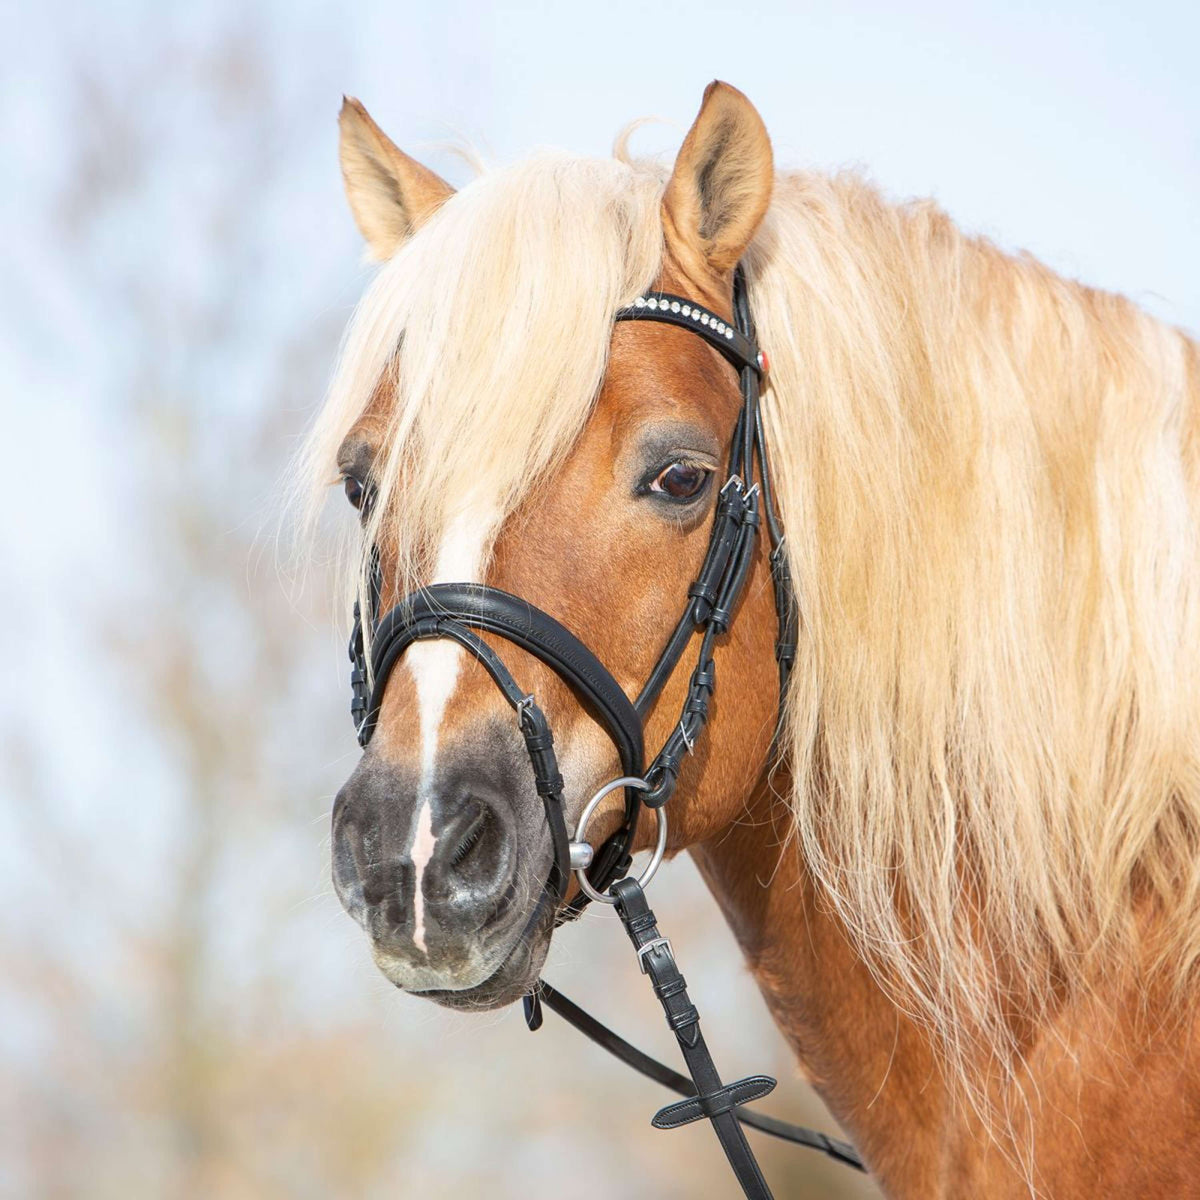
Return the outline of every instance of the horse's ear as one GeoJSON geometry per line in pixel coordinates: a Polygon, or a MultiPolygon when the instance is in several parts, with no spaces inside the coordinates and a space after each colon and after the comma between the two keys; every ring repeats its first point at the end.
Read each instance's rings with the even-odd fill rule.
{"type": "Polygon", "coordinates": [[[339,116],[340,160],[346,193],[356,224],[366,240],[372,256],[381,260],[389,258],[410,235],[453,193],[454,189],[437,175],[401,151],[382,131],[357,99],[345,96],[339,116]]]}
{"type": "Polygon", "coordinates": [[[689,278],[700,284],[715,277],[722,282],[739,261],[753,237],[769,205],[773,181],[773,156],[766,129],[756,109],[740,91],[718,80],[706,87],[701,108],[681,147],[663,197],[662,211],[667,248],[689,278]]]}

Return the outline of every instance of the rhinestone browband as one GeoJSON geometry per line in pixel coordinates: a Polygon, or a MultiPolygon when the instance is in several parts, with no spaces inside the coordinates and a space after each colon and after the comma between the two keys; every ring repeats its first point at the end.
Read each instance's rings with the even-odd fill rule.
{"type": "Polygon", "coordinates": [[[634,320],[652,320],[676,325],[693,331],[699,334],[739,369],[749,368],[761,376],[766,375],[767,365],[765,355],[760,353],[753,340],[715,313],[683,297],[660,292],[643,294],[636,297],[630,305],[618,311],[615,319],[619,321],[634,320]]]}

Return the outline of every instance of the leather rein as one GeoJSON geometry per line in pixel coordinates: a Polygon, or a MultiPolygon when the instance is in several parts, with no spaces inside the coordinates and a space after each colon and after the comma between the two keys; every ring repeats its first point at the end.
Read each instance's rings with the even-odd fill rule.
{"type": "Polygon", "coordinates": [[[657,1112],[654,1127],[671,1128],[708,1118],[747,1198],[767,1200],[772,1196],[742,1129],[742,1124],[823,1152],[862,1171],[866,1169],[856,1149],[841,1140],[748,1111],[742,1106],[773,1091],[777,1081],[762,1074],[724,1085],[708,1051],[669,940],[661,935],[643,892],[662,860],[667,840],[666,804],[674,793],[682,763],[704,731],[716,680],[713,652],[717,638],[728,631],[753,564],[758,532],[765,519],[778,628],[776,643],[781,707],[796,650],[798,611],[787,566],[783,530],[775,507],[759,403],[760,385],[768,364],[756,344],[744,277],[740,266],[733,277],[733,325],[692,300],[662,292],[647,292],[616,314],[615,321],[654,321],[689,329],[724,356],[738,372],[742,399],[704,561],[688,592],[687,604],[639,695],[631,702],[618,682],[581,640],[559,622],[524,599],[483,584],[443,583],[421,588],[378,617],[383,585],[378,553],[372,555],[368,592],[372,629],[369,664],[363,614],[356,602],[350,648],[353,717],[361,747],[366,747],[374,731],[390,673],[412,642],[440,637],[459,643],[484,667],[515,712],[550,831],[553,854],[550,870],[526,932],[535,928],[552,905],[557,925],[576,918],[592,900],[615,906],[680,1046],[690,1079],[645,1055],[540,979],[524,1000],[529,1029],[541,1027],[543,1004],[623,1062],[686,1098],[657,1112]],[[603,726],[617,748],[622,774],[590,798],[570,838],[552,732],[533,696],[523,690],[481,633],[499,636],[530,653],[556,672],[603,726]],[[644,766],[643,721],[697,633],[702,636],[678,723],[648,766],[644,766]],[[586,826],[601,800],[618,789],[624,792],[623,824],[596,849],[586,841],[586,826]],[[655,813],[658,837],[650,862],[637,881],[627,877],[641,808],[655,813]],[[580,887],[576,896],[564,903],[572,871],[580,887]]]}

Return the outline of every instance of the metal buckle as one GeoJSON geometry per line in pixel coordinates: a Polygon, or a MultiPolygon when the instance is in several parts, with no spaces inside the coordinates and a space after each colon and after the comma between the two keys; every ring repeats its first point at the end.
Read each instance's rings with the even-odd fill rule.
{"type": "Polygon", "coordinates": [[[645,958],[647,954],[657,948],[665,949],[669,957],[673,960],[673,949],[668,938],[662,936],[653,939],[637,949],[637,954],[641,973],[645,974],[649,973],[645,958]]]}

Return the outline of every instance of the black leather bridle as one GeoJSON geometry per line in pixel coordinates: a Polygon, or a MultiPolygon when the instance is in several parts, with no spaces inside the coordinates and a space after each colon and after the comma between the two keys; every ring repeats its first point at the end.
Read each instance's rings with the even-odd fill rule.
{"type": "Polygon", "coordinates": [[[540,1028],[542,1001],[623,1061],[687,1097],[656,1114],[654,1125],[668,1129],[702,1118],[710,1119],[747,1197],[769,1200],[770,1193],[741,1127],[741,1122],[822,1151],[865,1170],[854,1148],[826,1135],[747,1112],[740,1106],[773,1090],[776,1080],[758,1075],[724,1086],[709,1055],[669,941],[661,936],[642,889],[660,861],[666,840],[665,806],[674,793],[682,763],[703,733],[716,680],[713,653],[717,638],[728,631],[754,561],[758,530],[766,519],[778,629],[776,648],[781,704],[796,651],[798,612],[788,573],[782,527],[775,508],[758,396],[767,361],[756,346],[742,268],[733,278],[733,325],[696,302],[664,292],[647,292],[614,316],[617,321],[654,321],[689,329],[718,351],[738,371],[742,401],[729,452],[728,477],[719,494],[707,551],[683,612],[638,697],[631,702],[618,682],[582,641],[551,616],[522,598],[483,584],[445,583],[423,587],[378,617],[382,587],[378,553],[372,555],[369,589],[371,614],[370,669],[362,613],[356,602],[350,648],[353,717],[361,746],[366,747],[374,731],[390,673],[413,641],[436,638],[452,639],[477,658],[515,711],[551,833],[552,865],[528,930],[554,905],[557,923],[576,918],[592,898],[615,905],[680,1045],[691,1080],[643,1055],[541,980],[525,1002],[530,1029],[540,1028]],[[537,657],[559,675],[608,732],[618,752],[623,774],[591,798],[571,840],[566,830],[563,788],[549,725],[533,696],[524,691],[481,633],[499,636],[537,657]],[[643,722],[697,632],[701,642],[678,723],[650,763],[644,767],[643,722]],[[587,821],[600,798],[623,785],[626,806],[621,826],[595,851],[584,839],[587,821]],[[659,838],[650,868],[637,881],[627,878],[641,807],[655,811],[659,838]],[[572,869],[580,883],[580,893],[564,905],[572,869]]]}

